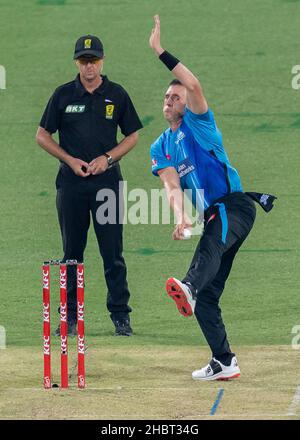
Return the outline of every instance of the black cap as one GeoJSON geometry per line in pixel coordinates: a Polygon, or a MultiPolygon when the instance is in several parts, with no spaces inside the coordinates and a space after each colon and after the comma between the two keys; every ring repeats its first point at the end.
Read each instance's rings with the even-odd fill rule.
{"type": "Polygon", "coordinates": [[[103,46],[101,41],[95,36],[90,35],[86,35],[81,37],[80,37],[75,44],[74,59],[76,59],[83,56],[92,56],[100,58],[103,58],[103,46]]]}

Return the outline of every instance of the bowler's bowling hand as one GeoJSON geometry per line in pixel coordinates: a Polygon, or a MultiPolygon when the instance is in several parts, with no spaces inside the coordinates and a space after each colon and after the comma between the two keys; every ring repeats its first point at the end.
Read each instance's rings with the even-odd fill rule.
{"type": "Polygon", "coordinates": [[[89,168],[91,172],[92,175],[97,175],[102,173],[106,171],[108,167],[107,157],[103,155],[102,155],[92,160],[89,164],[89,168]]]}
{"type": "Polygon", "coordinates": [[[150,39],[149,37],[149,42],[150,46],[158,56],[162,54],[164,51],[165,50],[161,47],[160,40],[160,20],[159,15],[155,15],[154,18],[154,27],[151,32],[150,39]]]}
{"type": "Polygon", "coordinates": [[[187,238],[185,231],[185,229],[190,230],[192,226],[192,224],[190,220],[186,215],[185,218],[185,219],[180,222],[178,222],[174,229],[173,234],[172,236],[174,240],[183,240],[187,238]]]}

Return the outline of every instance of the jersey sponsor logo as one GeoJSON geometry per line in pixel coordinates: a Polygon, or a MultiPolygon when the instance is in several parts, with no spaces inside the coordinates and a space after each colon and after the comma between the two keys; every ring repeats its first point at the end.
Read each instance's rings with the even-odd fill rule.
{"type": "Polygon", "coordinates": [[[152,162],[152,167],[158,166],[157,165],[157,161],[154,157],[151,162],[152,162]]]}
{"type": "Polygon", "coordinates": [[[264,205],[265,206],[266,206],[268,202],[269,196],[268,194],[262,194],[261,198],[260,199],[260,203],[264,205]]]}
{"type": "Polygon", "coordinates": [[[180,144],[178,143],[185,138],[185,134],[181,131],[179,129],[178,135],[177,133],[177,137],[175,143],[176,145],[180,144]]]}
{"type": "Polygon", "coordinates": [[[196,169],[188,157],[178,164],[177,171],[178,173],[180,178],[184,177],[185,176],[191,172],[195,170],[196,169]]]}
{"type": "Polygon", "coordinates": [[[83,113],[85,110],[85,105],[68,105],[65,110],[65,113],[83,113]]]}
{"type": "Polygon", "coordinates": [[[107,98],[106,97],[105,102],[111,103],[114,102],[109,99],[107,98]]]}
{"type": "Polygon", "coordinates": [[[108,104],[110,105],[106,105],[106,119],[111,119],[113,118],[114,106],[115,108],[114,104],[108,104]]]}
{"type": "Polygon", "coordinates": [[[209,219],[208,218],[207,224],[211,221],[216,217],[216,214],[212,214],[209,219]]]}
{"type": "Polygon", "coordinates": [[[90,39],[85,39],[84,42],[84,49],[89,49],[91,48],[91,44],[92,40],[90,39]]]}

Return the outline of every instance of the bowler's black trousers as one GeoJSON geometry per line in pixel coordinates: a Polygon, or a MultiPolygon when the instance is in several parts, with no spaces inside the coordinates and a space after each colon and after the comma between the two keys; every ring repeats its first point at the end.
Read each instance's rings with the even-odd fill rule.
{"type": "MultiPolygon", "coordinates": [[[[81,263],[84,259],[84,251],[86,247],[91,216],[104,266],[104,272],[107,288],[107,307],[113,321],[128,318],[128,313],[132,311],[128,304],[130,295],[126,279],[127,271],[122,253],[123,249],[122,236],[123,225],[119,220],[119,202],[122,210],[123,195],[119,193],[119,182],[115,182],[108,185],[100,185],[92,178],[82,179],[74,183],[60,183],[57,189],[57,197],[56,201],[59,221],[62,236],[64,256],[63,261],[76,259],[81,263]],[[115,203],[111,204],[111,214],[116,206],[116,223],[100,224],[97,219],[97,211],[100,206],[108,201],[107,196],[101,201],[96,200],[97,192],[104,189],[113,191],[115,195],[115,203]]],[[[68,278],[67,290],[68,294],[68,321],[76,321],[76,266],[68,266],[67,274],[68,278]]],[[[108,210],[104,215],[109,216],[108,210]]]]}
{"type": "Polygon", "coordinates": [[[197,291],[197,297],[195,309],[195,315],[214,357],[227,365],[235,353],[231,352],[221,314],[221,310],[219,306],[219,300],[230,272],[235,255],[252,228],[256,214],[256,208],[251,198],[244,193],[236,192],[220,199],[205,212],[204,232],[196,249],[191,265],[183,282],[190,282],[197,291]]]}

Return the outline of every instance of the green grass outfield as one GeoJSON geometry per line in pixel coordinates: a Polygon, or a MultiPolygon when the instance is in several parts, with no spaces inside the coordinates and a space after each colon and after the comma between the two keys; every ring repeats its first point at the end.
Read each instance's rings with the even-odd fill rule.
{"type": "MultiPolygon", "coordinates": [[[[234,0],[227,2],[220,0],[181,2],[177,0],[126,0],[122,1],[68,0],[64,1],[0,0],[0,64],[6,68],[7,90],[0,90],[0,138],[2,161],[0,176],[1,190],[0,325],[5,327],[7,336],[7,350],[0,350],[0,358],[8,360],[4,364],[5,374],[10,375],[14,353],[24,349],[24,363],[13,373],[23,378],[22,367],[28,367],[28,359],[41,353],[41,263],[44,259],[61,257],[61,240],[56,216],[54,183],[58,164],[35,144],[35,133],[47,100],[57,86],[72,79],[77,74],[72,59],[75,40],[82,34],[93,33],[103,39],[106,55],[104,73],[128,90],[145,125],[136,149],[122,160],[122,170],[130,188],[141,187],[149,191],[160,186],[159,180],[150,174],[149,146],[166,126],[161,113],[162,97],[171,75],[155,57],[147,44],[154,13],[161,15],[163,45],[191,68],[201,79],[206,95],[223,135],[225,147],[233,164],[239,170],[245,190],[272,192],[278,196],[275,209],[267,216],[259,207],[255,227],[236,260],[222,300],[223,314],[232,346],[241,348],[241,356],[267,346],[275,352],[270,368],[276,370],[276,360],[283,354],[279,347],[286,346],[284,353],[291,362],[284,366],[293,374],[296,351],[291,349],[292,327],[300,325],[299,308],[299,246],[300,200],[299,177],[300,92],[291,89],[292,67],[300,63],[298,30],[299,26],[300,0],[234,0]]],[[[171,240],[172,226],[126,225],[124,243],[133,312],[131,316],[135,336],[127,340],[111,337],[113,330],[106,308],[106,287],[93,231],[91,228],[86,253],[86,329],[89,345],[106,350],[134,353],[147,347],[159,356],[159,352],[182,353],[185,357],[187,347],[192,348],[193,360],[187,355],[186,380],[191,382],[190,372],[208,359],[209,353],[195,320],[178,316],[175,306],[165,295],[164,284],[167,277],[184,275],[197,242],[196,237],[189,241],[175,242],[171,240]]],[[[290,401],[300,381],[296,372],[289,385],[290,401]]],[[[38,388],[42,378],[38,369],[33,369],[31,385],[38,388]]],[[[274,408],[261,409],[261,416],[272,413],[276,419],[285,413],[274,408]]],[[[245,399],[253,383],[248,380],[245,388],[241,387],[240,397],[245,399]]],[[[99,375],[99,387],[104,387],[110,369],[99,375]]],[[[57,321],[55,300],[52,309],[53,325],[57,321]]],[[[253,356],[248,367],[249,371],[257,359],[253,356]]],[[[0,417],[10,418],[8,414],[0,412],[0,417]]],[[[33,419],[46,416],[34,413],[33,419]]],[[[261,387],[269,387],[262,379],[261,387]]],[[[58,288],[53,294],[58,298],[58,288]]],[[[161,417],[166,414],[162,408],[161,417]]]]}

